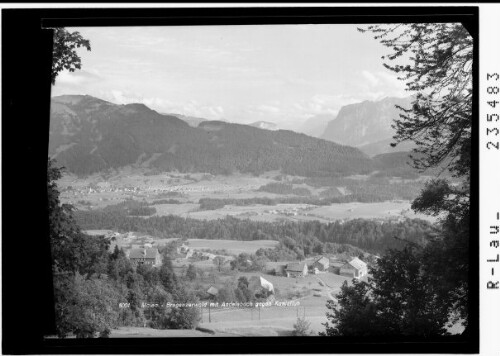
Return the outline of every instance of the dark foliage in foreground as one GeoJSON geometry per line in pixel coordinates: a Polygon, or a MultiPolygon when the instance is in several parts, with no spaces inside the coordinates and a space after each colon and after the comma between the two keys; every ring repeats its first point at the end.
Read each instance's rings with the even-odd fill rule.
{"type": "Polygon", "coordinates": [[[72,218],[72,210],[70,206],[60,204],[59,195],[55,181],[60,178],[61,172],[48,161],[48,188],[51,248],[52,246],[56,323],[58,336],[65,337],[72,334],[79,338],[100,337],[108,337],[111,329],[121,325],[138,326],[148,325],[158,328],[195,328],[198,322],[198,316],[196,308],[165,308],[165,302],[192,302],[196,300],[176,278],[170,261],[167,255],[163,256],[163,265],[159,268],[140,266],[134,269],[122,250],[117,248],[111,253],[109,249],[109,241],[101,236],[86,236],[72,218]],[[142,306],[143,301],[155,305],[151,308],[142,306]]]}
{"type": "Polygon", "coordinates": [[[406,53],[411,55],[409,64],[383,64],[389,69],[401,75],[409,90],[417,93],[411,109],[402,109],[401,119],[395,121],[396,143],[412,139],[417,145],[412,163],[416,169],[434,168],[445,163],[451,175],[460,180],[460,184],[454,186],[446,179],[436,179],[428,182],[420,195],[414,200],[412,207],[415,211],[441,216],[439,228],[424,246],[410,242],[405,250],[389,252],[372,271],[373,277],[368,283],[356,283],[351,287],[343,286],[337,305],[329,301],[328,308],[333,311],[326,315],[334,325],[326,325],[325,335],[400,335],[425,336],[446,335],[446,323],[461,319],[467,330],[469,323],[469,281],[470,195],[472,92],[472,61],[473,39],[461,24],[420,24],[375,25],[359,31],[371,33],[393,52],[386,58],[390,61],[396,60],[406,53]]]}
{"type": "Polygon", "coordinates": [[[70,32],[63,28],[54,28],[54,35],[53,58],[51,76],[52,84],[55,84],[55,80],[57,76],[61,71],[66,70],[73,72],[77,69],[81,69],[81,59],[76,52],[76,48],[85,47],[89,52],[91,49],[90,41],[82,37],[79,32],[70,32]]]}
{"type": "Polygon", "coordinates": [[[422,251],[407,247],[399,251],[391,250],[387,254],[377,261],[377,266],[371,269],[372,276],[367,282],[354,280],[352,286],[348,286],[345,281],[337,297],[339,302],[327,301],[329,323],[324,324],[327,329],[323,335],[332,336],[392,336],[396,335],[429,337],[448,334],[445,328],[449,320],[449,303],[444,304],[436,296],[438,287],[434,282],[431,274],[425,273],[422,263],[422,251]]]}

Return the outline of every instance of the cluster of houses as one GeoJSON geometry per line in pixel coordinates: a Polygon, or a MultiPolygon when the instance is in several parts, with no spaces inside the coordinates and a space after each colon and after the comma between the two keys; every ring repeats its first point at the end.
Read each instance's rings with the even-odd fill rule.
{"type": "Polygon", "coordinates": [[[358,258],[356,257],[347,262],[343,261],[331,260],[325,256],[320,256],[311,263],[303,262],[295,262],[280,266],[275,272],[279,274],[285,275],[290,278],[302,277],[308,274],[315,274],[328,272],[351,278],[360,278],[366,275],[368,272],[367,264],[358,258]]]}
{"type": "Polygon", "coordinates": [[[177,253],[181,255],[186,259],[193,258],[200,260],[208,260],[212,261],[213,260],[217,257],[221,258],[225,261],[232,259],[232,257],[228,256],[218,255],[211,253],[208,252],[191,249],[188,245],[184,244],[181,244],[183,245],[177,247],[177,253]]]}
{"type": "Polygon", "coordinates": [[[112,186],[110,183],[104,182],[99,182],[101,183],[87,185],[87,186],[76,187],[68,186],[63,190],[66,194],[71,194],[75,196],[82,195],[86,195],[98,193],[109,193],[120,192],[124,193],[126,192],[135,193],[141,191],[140,187],[131,186],[121,187],[112,186]]]}
{"type": "MultiPolygon", "coordinates": [[[[324,256],[319,256],[311,262],[294,262],[280,265],[274,269],[274,273],[291,278],[303,277],[309,274],[332,273],[351,278],[361,278],[368,273],[367,264],[356,257],[348,261],[331,260],[324,256]]],[[[162,262],[161,255],[156,247],[152,247],[151,244],[145,244],[144,247],[130,249],[126,254],[134,266],[141,264],[153,266],[160,266],[162,262]]],[[[185,259],[195,257],[204,260],[212,260],[218,255],[202,251],[193,250],[187,244],[183,244],[177,248],[177,253],[185,255],[185,259]]],[[[259,281],[264,284],[270,282],[264,281],[259,281]]],[[[219,256],[224,257],[230,258],[227,256],[219,256]]]]}
{"type": "MultiPolygon", "coordinates": [[[[162,258],[157,248],[146,242],[143,247],[133,247],[126,252],[127,256],[133,265],[136,266],[140,264],[144,264],[156,267],[160,266],[162,263],[162,258]]],[[[230,256],[222,256],[207,252],[191,249],[187,244],[183,244],[177,248],[177,253],[183,255],[187,259],[192,258],[196,258],[200,260],[208,260],[212,261],[217,257],[223,258],[224,262],[233,258],[230,256]]]]}
{"type": "MultiPolygon", "coordinates": [[[[281,209],[277,209],[265,210],[264,213],[272,214],[276,215],[295,216],[299,215],[301,213],[305,210],[308,210],[312,208],[308,206],[304,206],[306,207],[296,207],[281,209]]],[[[308,214],[303,214],[306,215],[308,214]]]]}
{"type": "MultiPolygon", "coordinates": [[[[253,276],[249,278],[248,288],[252,293],[253,295],[258,296],[265,296],[268,300],[268,297],[274,295],[274,287],[272,283],[261,276],[253,276]]],[[[210,286],[207,291],[210,296],[215,297],[220,291],[214,286],[210,286]]]]}

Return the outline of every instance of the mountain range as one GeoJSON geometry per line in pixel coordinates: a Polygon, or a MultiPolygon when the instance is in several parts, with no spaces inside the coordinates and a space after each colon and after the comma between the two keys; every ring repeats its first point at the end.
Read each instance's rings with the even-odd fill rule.
{"type": "MultiPolygon", "coordinates": [[[[337,115],[329,113],[317,114],[300,123],[284,123],[278,124],[266,121],[258,121],[248,125],[255,127],[270,130],[287,129],[310,136],[325,139],[333,142],[356,147],[372,157],[378,154],[396,152],[404,152],[412,150],[415,146],[412,142],[404,142],[395,147],[391,147],[395,131],[391,126],[398,117],[400,112],[396,105],[407,107],[411,105],[412,97],[400,98],[388,97],[379,101],[366,101],[343,106],[337,115]]],[[[186,122],[191,126],[196,127],[202,122],[207,120],[203,118],[188,116],[180,114],[164,114],[177,117],[186,122]]]]}
{"type": "Polygon", "coordinates": [[[392,148],[390,144],[395,133],[395,131],[392,127],[394,120],[399,118],[400,110],[396,108],[396,105],[406,108],[411,107],[412,97],[401,98],[389,97],[378,101],[367,101],[343,106],[335,119],[329,122],[323,133],[320,137],[327,140],[341,144],[348,144],[352,146],[357,147],[366,153],[372,156],[376,154],[411,150],[414,146],[410,143],[404,143],[392,148]]]}
{"type": "Polygon", "coordinates": [[[90,174],[112,168],[135,165],[167,171],[204,172],[228,174],[235,171],[257,174],[267,171],[280,169],[283,173],[306,176],[342,176],[354,174],[365,174],[374,170],[373,161],[359,149],[285,130],[271,131],[250,126],[219,121],[201,121],[196,128],[173,115],[163,115],[142,104],[119,105],[86,95],[66,95],[52,98],[49,144],[49,155],[70,172],[80,175],[90,174]]]}

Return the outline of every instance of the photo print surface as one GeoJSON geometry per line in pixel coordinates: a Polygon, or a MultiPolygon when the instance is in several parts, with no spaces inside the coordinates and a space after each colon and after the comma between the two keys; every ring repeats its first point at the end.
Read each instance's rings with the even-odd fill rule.
{"type": "Polygon", "coordinates": [[[428,338],[469,333],[469,233],[473,99],[473,39],[462,23],[244,25],[116,27],[71,27],[55,29],[52,75],[48,176],[49,210],[57,333],[58,338],[201,337],[257,336],[350,337],[409,337],[428,338]]]}

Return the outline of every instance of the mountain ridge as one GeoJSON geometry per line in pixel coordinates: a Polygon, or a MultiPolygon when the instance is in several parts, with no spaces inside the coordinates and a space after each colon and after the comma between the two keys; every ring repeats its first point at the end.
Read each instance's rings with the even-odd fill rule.
{"type": "MultiPolygon", "coordinates": [[[[392,127],[394,120],[399,118],[400,110],[396,109],[396,105],[407,108],[411,106],[412,96],[402,98],[388,97],[378,101],[371,101],[367,100],[360,103],[349,104],[342,107],[334,120],[330,121],[321,136],[324,139],[342,144],[348,143],[353,146],[360,148],[363,146],[369,147],[376,143],[391,139],[395,135],[395,131],[392,127]]],[[[391,149],[388,144],[385,149],[382,147],[378,147],[379,153],[394,152],[397,150],[391,149]]]]}
{"type": "Polygon", "coordinates": [[[274,131],[220,121],[203,121],[195,128],[174,115],[163,115],[140,103],[119,105],[89,96],[64,96],[52,98],[49,146],[49,154],[73,173],[82,175],[148,161],[150,168],[161,170],[175,170],[189,172],[198,171],[227,174],[236,171],[258,174],[265,171],[279,169],[288,174],[303,175],[343,175],[368,173],[371,169],[371,160],[358,149],[286,130],[274,131]]]}

